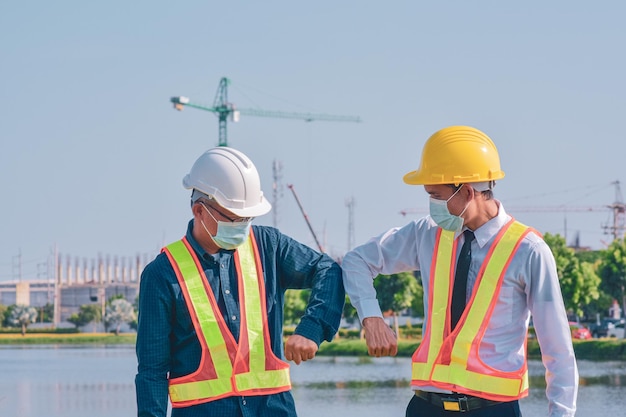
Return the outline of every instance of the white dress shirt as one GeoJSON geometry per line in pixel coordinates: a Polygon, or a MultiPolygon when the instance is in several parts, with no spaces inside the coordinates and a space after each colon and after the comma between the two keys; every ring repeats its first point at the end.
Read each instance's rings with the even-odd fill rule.
{"type": "MultiPolygon", "coordinates": [[[[540,345],[547,383],[546,393],[549,401],[549,417],[574,416],[578,389],[578,372],[571,339],[571,334],[559,284],[554,256],[546,243],[534,233],[529,233],[522,241],[506,271],[500,294],[479,350],[480,357],[486,364],[505,371],[519,370],[525,359],[524,349],[529,322],[532,314],[536,334],[540,345]]],[[[401,227],[391,229],[347,253],[342,262],[344,286],[352,304],[356,309],[361,321],[367,317],[383,317],[372,281],[379,274],[387,275],[409,271],[419,271],[426,276],[431,270],[431,264],[438,226],[428,216],[401,227]]],[[[476,238],[472,243],[472,251],[466,297],[469,301],[479,270],[497,233],[511,219],[499,201],[498,215],[473,232],[476,238]]],[[[425,316],[428,314],[429,279],[424,275],[423,280],[425,316]]],[[[457,247],[457,258],[464,239],[461,232],[456,235],[461,240],[457,247]]],[[[421,390],[438,391],[435,387],[420,387],[421,390]]]]}

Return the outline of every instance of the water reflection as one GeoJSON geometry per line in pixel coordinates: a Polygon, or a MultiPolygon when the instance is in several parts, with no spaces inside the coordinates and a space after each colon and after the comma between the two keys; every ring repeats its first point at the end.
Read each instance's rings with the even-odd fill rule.
{"type": "MultiPolygon", "coordinates": [[[[410,358],[316,358],[315,361],[305,363],[299,366],[292,366],[292,378],[294,382],[294,394],[300,417],[313,417],[321,414],[331,416],[342,415],[364,417],[387,416],[402,416],[411,397],[410,384],[410,358]]],[[[581,380],[579,392],[577,417],[602,417],[609,413],[621,415],[626,406],[626,362],[602,362],[578,361],[581,380]]],[[[529,373],[531,388],[528,397],[522,400],[520,404],[524,416],[529,417],[547,415],[548,406],[545,394],[545,369],[541,361],[529,361],[529,373]]]]}
{"type": "MultiPolygon", "coordinates": [[[[39,417],[104,417],[136,415],[134,380],[137,366],[133,346],[76,348],[64,346],[10,347],[0,347],[0,369],[3,377],[0,381],[0,416],[39,417]]],[[[293,392],[300,417],[317,417],[321,414],[326,416],[361,417],[402,416],[412,394],[410,388],[410,358],[319,357],[314,360],[291,368],[293,392]]],[[[581,380],[577,417],[602,417],[606,414],[621,415],[626,407],[626,362],[601,362],[579,361],[581,380]]],[[[525,417],[547,415],[547,405],[543,365],[538,361],[530,361],[529,366],[531,389],[528,398],[522,400],[521,406],[525,417]]]]}

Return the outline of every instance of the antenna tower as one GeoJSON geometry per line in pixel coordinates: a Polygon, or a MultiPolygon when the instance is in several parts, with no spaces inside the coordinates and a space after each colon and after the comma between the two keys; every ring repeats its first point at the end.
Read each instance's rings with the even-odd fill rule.
{"type": "Polygon", "coordinates": [[[350,251],[354,246],[355,241],[354,230],[354,210],[355,202],[354,197],[347,198],[345,203],[348,208],[348,243],[347,250],[350,251]]]}
{"type": "Polygon", "coordinates": [[[615,186],[615,202],[612,204],[607,206],[612,212],[612,224],[608,224],[603,226],[606,234],[612,235],[614,240],[621,239],[626,231],[626,205],[624,202],[621,191],[619,179],[611,183],[611,184],[615,186]]]}
{"type": "Polygon", "coordinates": [[[274,160],[272,165],[273,175],[273,183],[272,187],[273,191],[273,226],[277,228],[278,226],[278,200],[283,196],[282,173],[282,161],[274,160]]]}

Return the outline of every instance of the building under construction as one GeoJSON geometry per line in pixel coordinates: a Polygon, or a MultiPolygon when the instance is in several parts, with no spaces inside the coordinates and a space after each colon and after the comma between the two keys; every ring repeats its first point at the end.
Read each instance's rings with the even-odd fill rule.
{"type": "Polygon", "coordinates": [[[82,305],[89,304],[97,304],[101,306],[103,313],[106,301],[112,297],[120,295],[133,304],[139,292],[139,279],[142,271],[147,262],[145,257],[138,256],[133,258],[101,257],[96,260],[90,260],[67,257],[63,258],[57,254],[51,264],[52,277],[34,280],[16,280],[0,282],[0,305],[24,305],[38,308],[48,305],[54,305],[54,313],[53,322],[55,326],[66,321],[72,314],[77,313],[82,305]]]}

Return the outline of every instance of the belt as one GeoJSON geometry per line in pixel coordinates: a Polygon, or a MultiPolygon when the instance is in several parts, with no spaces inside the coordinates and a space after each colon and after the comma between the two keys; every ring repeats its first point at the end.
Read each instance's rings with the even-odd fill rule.
{"type": "Polygon", "coordinates": [[[415,393],[416,396],[429,402],[432,404],[442,408],[447,411],[465,412],[490,406],[502,403],[501,402],[489,400],[478,397],[456,393],[447,394],[422,391],[416,390],[415,393]]]}

